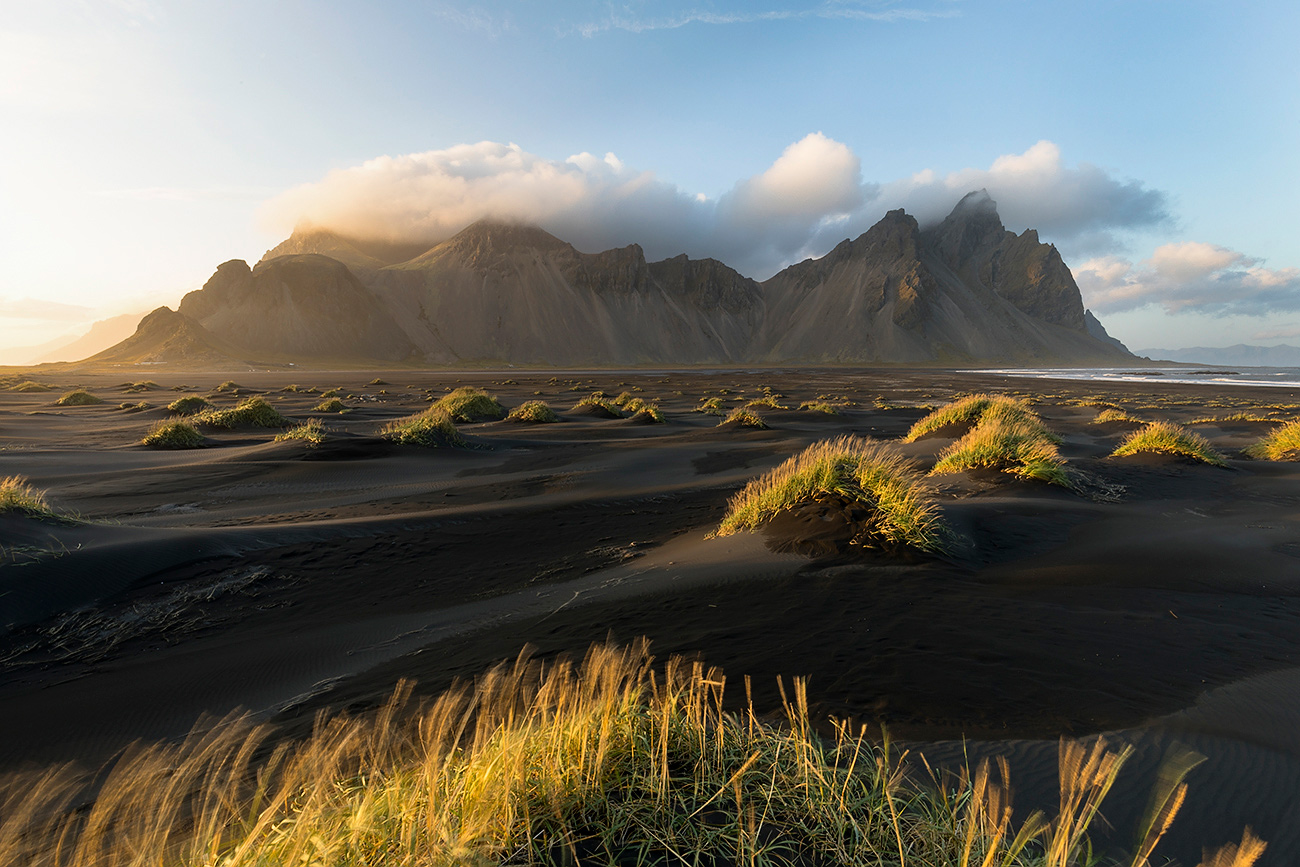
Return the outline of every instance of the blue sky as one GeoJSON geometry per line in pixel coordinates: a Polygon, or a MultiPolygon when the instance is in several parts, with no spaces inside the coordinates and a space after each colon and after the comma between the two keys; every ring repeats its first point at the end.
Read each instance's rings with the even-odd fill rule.
{"type": "Polygon", "coordinates": [[[790,2],[616,3],[503,0],[493,3],[199,2],[0,0],[0,346],[24,345],[83,330],[95,318],[176,301],[228,258],[256,259],[303,218],[361,233],[432,242],[479,215],[532,218],[584,250],[639,241],[651,256],[715,255],[757,278],[860,232],[894,206],[933,220],[971,186],[989,186],[1010,230],[1037,227],[1074,268],[1087,302],[1130,347],[1300,342],[1300,159],[1300,65],[1294,61],[1300,10],[1295,3],[1111,2],[790,2]]]}

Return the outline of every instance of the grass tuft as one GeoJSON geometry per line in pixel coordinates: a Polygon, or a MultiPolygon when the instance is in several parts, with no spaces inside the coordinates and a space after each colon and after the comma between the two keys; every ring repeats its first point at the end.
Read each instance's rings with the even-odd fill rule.
{"type": "Polygon", "coordinates": [[[750,409],[757,408],[766,408],[780,410],[788,410],[790,407],[780,404],[774,395],[770,394],[766,394],[761,397],[750,400],[744,404],[744,408],[750,409]]]}
{"type": "Polygon", "coordinates": [[[1008,422],[1025,422],[1038,426],[1049,439],[1056,439],[1042,427],[1041,420],[1023,402],[1001,395],[976,394],[956,401],[933,411],[915,423],[904,438],[904,442],[913,442],[948,427],[965,426],[969,431],[986,419],[1008,422]]]}
{"type": "Polygon", "coordinates": [[[593,408],[610,418],[621,418],[623,414],[620,408],[599,393],[594,393],[576,402],[570,412],[587,407],[593,408]]]}
{"type": "Polygon", "coordinates": [[[1300,461],[1300,420],[1289,422],[1274,430],[1258,442],[1244,450],[1245,455],[1254,458],[1275,461],[1300,461]]]}
{"type": "Polygon", "coordinates": [[[54,387],[30,380],[27,380],[14,385],[9,388],[9,392],[34,393],[48,392],[54,390],[54,387]]]}
{"type": "Polygon", "coordinates": [[[253,396],[243,400],[233,408],[225,409],[211,409],[198,414],[192,418],[196,424],[228,429],[243,426],[271,428],[282,428],[291,426],[294,422],[281,414],[261,396],[253,396]]]}
{"type": "Polygon", "coordinates": [[[186,395],[175,400],[166,406],[168,410],[179,415],[194,415],[213,408],[213,404],[200,395],[186,395]]]}
{"type": "Polygon", "coordinates": [[[440,398],[429,408],[443,412],[454,421],[466,423],[501,419],[506,416],[505,407],[487,392],[474,387],[465,386],[456,389],[440,398]]]}
{"type": "Polygon", "coordinates": [[[839,415],[837,407],[824,401],[809,401],[801,404],[798,408],[801,411],[805,411],[816,412],[831,415],[839,415]]]}
{"type": "Polygon", "coordinates": [[[80,406],[100,404],[104,402],[102,399],[83,389],[79,389],[66,393],[54,403],[58,406],[80,406]]]}
{"type": "Polygon", "coordinates": [[[382,438],[401,444],[419,446],[429,448],[468,448],[469,444],[456,429],[454,422],[447,413],[433,406],[421,413],[391,422],[382,429],[379,434],[382,438]]]}
{"type": "Polygon", "coordinates": [[[524,402],[510,411],[506,418],[509,421],[524,423],[554,423],[560,420],[558,415],[544,401],[537,400],[524,402]]]}
{"type": "Polygon", "coordinates": [[[1216,466],[1227,467],[1226,461],[1209,443],[1204,437],[1169,422],[1158,421],[1147,424],[1142,428],[1128,435],[1112,453],[1112,458],[1145,453],[1156,453],[1176,455],[1216,466]]]}
{"type": "Polygon", "coordinates": [[[814,444],[747,485],[729,501],[728,510],[718,530],[718,535],[729,535],[739,531],[755,529],[779,513],[827,494],[866,506],[871,517],[855,541],[865,546],[889,549],[909,548],[926,551],[942,551],[949,536],[938,508],[931,499],[929,490],[904,456],[889,445],[870,439],[847,436],[814,444]]]}
{"type": "Polygon", "coordinates": [[[218,392],[233,392],[241,390],[243,387],[233,381],[227,381],[223,382],[217,386],[215,390],[218,392]]]}
{"type": "Polygon", "coordinates": [[[337,397],[330,397],[323,400],[314,407],[312,411],[324,413],[340,413],[347,410],[346,405],[337,397]]]}
{"type": "Polygon", "coordinates": [[[44,493],[32,487],[23,476],[14,476],[0,478],[0,514],[15,514],[31,517],[53,518],[57,516],[47,501],[44,493]]]}
{"type": "Polygon", "coordinates": [[[702,398],[700,405],[692,411],[717,416],[724,416],[726,413],[721,398],[717,397],[711,397],[707,398],[702,398]]]}
{"type": "Polygon", "coordinates": [[[666,417],[657,404],[646,401],[636,396],[623,405],[623,409],[633,420],[658,424],[666,423],[666,417]]]}
{"type": "Polygon", "coordinates": [[[326,435],[322,422],[318,419],[311,419],[306,422],[281,433],[274,438],[274,442],[285,442],[300,441],[305,443],[310,447],[315,447],[324,442],[326,435]]]}
{"type": "Polygon", "coordinates": [[[1098,413],[1093,423],[1100,424],[1115,422],[1122,422],[1140,424],[1146,424],[1145,420],[1133,416],[1122,409],[1118,408],[1105,408],[1098,413]]]}
{"type": "Polygon", "coordinates": [[[161,420],[152,426],[141,441],[143,445],[161,449],[189,449],[201,447],[205,444],[205,439],[192,422],[184,420],[161,420]]]}
{"type": "Polygon", "coordinates": [[[736,427],[749,427],[766,430],[769,426],[755,413],[746,407],[736,407],[730,411],[718,426],[729,425],[736,427]]]}
{"type": "MultiPolygon", "coordinates": [[[[738,713],[723,711],[727,679],[720,670],[674,657],[658,669],[642,643],[632,648],[593,647],[580,664],[561,659],[542,666],[523,657],[478,677],[476,683],[416,705],[404,683],[386,706],[368,716],[321,718],[310,735],[275,746],[270,728],[235,719],[198,729],[180,744],[140,745],[119,758],[88,804],[75,796],[95,777],[64,768],[39,779],[15,776],[0,793],[7,815],[0,827],[0,861],[17,864],[169,864],[177,867],[312,864],[364,865],[759,864],[775,867],[814,864],[1053,867],[1095,862],[1088,830],[1132,749],[1110,750],[1104,740],[1060,744],[1060,812],[1050,819],[1039,812],[1011,818],[1009,781],[984,762],[976,770],[913,784],[889,749],[867,742],[863,730],[835,720],[827,738],[813,731],[805,681],[782,686],[785,719],[771,723],[749,706],[738,713]]],[[[1174,771],[1152,800],[1160,806],[1132,861],[1143,864],[1186,797],[1185,774],[1174,771]]],[[[1250,867],[1265,845],[1247,832],[1240,844],[1209,854],[1205,863],[1250,867]]]]}
{"type": "Polygon", "coordinates": [[[966,434],[941,452],[931,473],[937,475],[976,469],[990,469],[1065,487],[1071,487],[1070,479],[1055,444],[1040,424],[1024,421],[1010,421],[988,416],[966,434]]]}

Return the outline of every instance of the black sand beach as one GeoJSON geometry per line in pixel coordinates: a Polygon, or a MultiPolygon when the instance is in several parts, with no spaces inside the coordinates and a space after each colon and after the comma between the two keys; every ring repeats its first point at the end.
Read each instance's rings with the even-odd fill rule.
{"type": "MultiPolygon", "coordinates": [[[[1230,458],[1228,469],[1156,457],[1106,457],[1133,425],[1093,423],[1100,405],[1114,404],[1143,419],[1180,422],[1245,413],[1282,420],[1300,414],[1300,390],[1207,385],[1084,383],[941,371],[495,372],[162,372],[154,385],[126,391],[122,374],[35,373],[53,392],[0,391],[0,477],[23,474],[77,524],[0,516],[0,771],[72,760],[96,766],[133,740],[180,737],[201,717],[245,708],[298,733],[321,711],[380,705],[402,678],[432,694],[530,646],[543,658],[646,635],[658,657],[689,653],[753,681],[759,710],[779,710],[776,676],[808,676],[815,718],[846,717],[886,729],[894,740],[938,763],[1006,753],[1023,808],[1054,798],[1057,737],[1103,734],[1139,747],[1105,811],[1124,846],[1162,756],[1180,742],[1209,758],[1190,778],[1190,798],[1161,853],[1194,864],[1202,848],[1237,839],[1248,824],[1270,844],[1262,864],[1292,864],[1300,852],[1300,465],[1242,459],[1239,452],[1274,426],[1273,421],[1207,421],[1192,426],[1230,458]],[[1083,481],[1076,492],[987,472],[934,477],[944,515],[965,542],[949,556],[892,559],[846,546],[835,516],[811,509],[785,518],[763,534],[708,538],[741,485],[815,441],[848,433],[896,441],[932,407],[978,390],[1029,397],[1083,481]],[[237,399],[214,388],[228,378],[293,418],[321,417],[330,435],[320,447],[272,442],[274,430],[211,432],[205,449],[156,452],[136,443],[180,393],[203,394],[222,407],[237,399]],[[560,424],[462,424],[475,449],[419,449],[381,441],[376,430],[459,385],[480,385],[509,406],[544,399],[563,416],[560,424]],[[661,426],[567,411],[593,389],[656,400],[668,418],[661,426]],[[693,409],[707,396],[736,407],[771,392],[785,409],[756,408],[771,429],[730,428],[693,409]],[[80,385],[106,402],[84,407],[54,407],[58,394],[80,385]],[[348,413],[312,413],[327,388],[338,388],[348,413]],[[835,416],[796,407],[819,399],[841,406],[835,416]]],[[[935,436],[901,447],[924,469],[952,439],[935,436]]]]}

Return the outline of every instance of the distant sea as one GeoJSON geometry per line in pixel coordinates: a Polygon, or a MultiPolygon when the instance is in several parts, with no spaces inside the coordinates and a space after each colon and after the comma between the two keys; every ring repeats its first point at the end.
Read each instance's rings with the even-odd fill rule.
{"type": "Polygon", "coordinates": [[[1042,379],[1061,379],[1106,382],[1201,384],[1300,388],[1300,367],[1199,367],[1183,365],[1177,367],[1123,368],[1038,368],[990,369],[978,372],[1042,379]]]}

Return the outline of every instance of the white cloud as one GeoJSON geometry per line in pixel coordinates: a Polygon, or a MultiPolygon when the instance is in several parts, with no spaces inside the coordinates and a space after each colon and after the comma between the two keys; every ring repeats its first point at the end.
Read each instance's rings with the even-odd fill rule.
{"type": "Polygon", "coordinates": [[[1115,256],[1100,257],[1078,265],[1073,270],[1086,304],[1098,312],[1124,311],[1157,304],[1170,313],[1195,311],[1221,315],[1235,314],[1256,315],[1285,310],[1300,310],[1300,268],[1271,269],[1263,267],[1261,261],[1224,247],[1201,242],[1182,242],[1158,246],[1149,259],[1136,264],[1115,256]]]}
{"type": "Polygon", "coordinates": [[[903,207],[924,223],[940,220],[966,192],[987,187],[1010,229],[1038,228],[1049,240],[1091,239],[1114,251],[1113,234],[1168,222],[1163,194],[1133,181],[1120,181],[1093,165],[1066,166],[1056,145],[1042,141],[1022,153],[999,157],[988,169],[965,169],[943,175],[929,170],[883,185],[863,181],[861,161],[848,146],[817,131],[792,144],[764,171],[740,181],[715,200],[685,191],[650,172],[629,167],[613,154],[580,153],[559,161],[529,153],[518,145],[482,142],[410,155],[379,157],[278,195],[263,208],[268,226],[283,233],[301,223],[326,227],[351,236],[433,244],[483,217],[536,224],[588,252],[639,242],[651,259],[681,254],[715,257],[760,280],[799,258],[822,255],[842,239],[863,233],[889,209],[903,207]]]}

